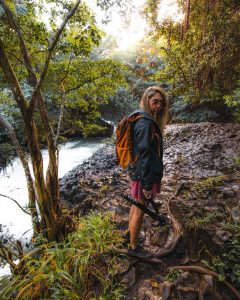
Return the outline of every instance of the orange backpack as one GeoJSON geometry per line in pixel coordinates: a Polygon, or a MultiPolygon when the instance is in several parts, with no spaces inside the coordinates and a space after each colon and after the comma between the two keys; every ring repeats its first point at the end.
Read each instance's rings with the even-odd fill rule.
{"type": "Polygon", "coordinates": [[[117,158],[119,165],[125,169],[126,168],[135,163],[137,159],[137,156],[133,158],[133,146],[132,127],[134,122],[140,118],[144,117],[138,114],[140,113],[136,112],[134,113],[126,116],[119,122],[117,127],[116,130],[116,150],[117,158]]]}

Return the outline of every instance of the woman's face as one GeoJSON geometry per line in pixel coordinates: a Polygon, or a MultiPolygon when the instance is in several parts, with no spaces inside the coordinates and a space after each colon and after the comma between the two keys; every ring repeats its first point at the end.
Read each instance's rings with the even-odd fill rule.
{"type": "Polygon", "coordinates": [[[160,113],[164,106],[164,100],[162,96],[159,92],[156,92],[151,98],[149,101],[149,105],[151,113],[153,113],[155,115],[160,113]]]}

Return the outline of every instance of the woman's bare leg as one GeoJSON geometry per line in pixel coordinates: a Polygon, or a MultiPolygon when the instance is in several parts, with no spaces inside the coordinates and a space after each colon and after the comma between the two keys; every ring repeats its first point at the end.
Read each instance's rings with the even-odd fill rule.
{"type": "Polygon", "coordinates": [[[136,206],[132,205],[129,212],[129,224],[130,224],[134,211],[134,207],[136,206]]]}
{"type": "MultiPolygon", "coordinates": [[[[134,249],[136,248],[142,224],[144,213],[142,210],[137,207],[133,205],[131,208],[130,212],[129,221],[130,240],[130,246],[133,250],[134,249]]],[[[146,205],[147,204],[143,202],[145,201],[140,201],[141,203],[146,205]]]]}

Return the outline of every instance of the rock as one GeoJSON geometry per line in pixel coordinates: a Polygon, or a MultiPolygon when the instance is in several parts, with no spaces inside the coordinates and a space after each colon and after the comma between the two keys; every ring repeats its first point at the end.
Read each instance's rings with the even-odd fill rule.
{"type": "Polygon", "coordinates": [[[171,293],[173,292],[174,288],[175,287],[173,283],[165,281],[166,282],[161,283],[159,286],[159,296],[161,297],[160,299],[166,300],[170,300],[171,293]]]}
{"type": "Polygon", "coordinates": [[[218,229],[217,231],[216,229],[216,235],[225,242],[226,241],[230,238],[231,234],[228,232],[222,229],[218,229]]]}
{"type": "Polygon", "coordinates": [[[198,289],[197,288],[200,282],[200,278],[199,278],[198,274],[194,273],[193,274],[188,272],[183,272],[179,277],[174,283],[175,283],[176,287],[182,286],[186,287],[190,287],[194,289],[198,289]]]}
{"type": "Polygon", "coordinates": [[[225,187],[221,189],[221,192],[225,195],[229,197],[234,197],[235,196],[235,192],[230,188],[225,187]]]}
{"type": "MultiPolygon", "coordinates": [[[[201,196],[193,196],[196,192],[189,189],[195,183],[213,176],[231,174],[234,163],[234,158],[240,157],[239,143],[240,139],[240,124],[227,124],[199,123],[197,124],[173,124],[167,127],[164,139],[164,174],[161,194],[156,198],[157,202],[162,201],[161,213],[166,214],[165,202],[171,198],[179,183],[184,182],[184,188],[180,191],[179,195],[171,200],[170,209],[174,216],[183,225],[183,237],[173,256],[166,258],[165,264],[183,261],[183,253],[188,260],[195,259],[206,259],[205,248],[213,255],[222,255],[226,249],[226,245],[231,237],[229,233],[221,226],[221,222],[232,215],[233,221],[240,224],[240,209],[238,205],[238,198],[240,191],[239,181],[233,180],[230,176],[223,179],[220,187],[214,185],[210,192],[205,191],[204,185],[201,196]]],[[[112,211],[115,222],[122,222],[122,228],[126,229],[128,225],[128,213],[130,205],[119,196],[120,191],[129,193],[129,180],[126,172],[121,169],[117,164],[114,145],[107,145],[98,151],[87,161],[70,172],[60,180],[62,200],[68,200],[70,192],[73,196],[67,203],[79,206],[79,214],[84,215],[92,208],[96,211],[112,211]]],[[[161,268],[153,265],[148,270],[145,264],[138,264],[133,266],[125,279],[130,289],[126,292],[126,300],[134,299],[172,299],[171,293],[176,289],[180,299],[219,299],[210,278],[208,281],[198,274],[196,279],[194,273],[187,273],[186,277],[180,277],[182,281],[172,283],[159,281],[151,285],[151,279],[156,278],[156,274],[163,275],[161,268]],[[199,284],[199,277],[203,279],[199,284]],[[201,294],[199,289],[202,283],[201,294]]],[[[149,251],[155,253],[171,240],[172,232],[158,232],[153,225],[153,220],[145,215],[143,223],[144,237],[140,244],[149,251]]]]}
{"type": "Polygon", "coordinates": [[[236,224],[240,224],[240,206],[237,206],[233,208],[231,212],[231,213],[233,220],[236,224]]]}
{"type": "Polygon", "coordinates": [[[133,286],[136,282],[136,269],[135,267],[131,267],[129,273],[128,271],[127,279],[127,283],[128,287],[129,287],[133,286]]]}
{"type": "Polygon", "coordinates": [[[78,194],[74,196],[71,202],[74,204],[78,204],[78,203],[82,202],[82,200],[86,198],[87,194],[84,192],[79,192],[78,194]]]}
{"type": "Polygon", "coordinates": [[[234,191],[237,192],[240,190],[240,186],[238,185],[234,185],[230,188],[234,191]]]}

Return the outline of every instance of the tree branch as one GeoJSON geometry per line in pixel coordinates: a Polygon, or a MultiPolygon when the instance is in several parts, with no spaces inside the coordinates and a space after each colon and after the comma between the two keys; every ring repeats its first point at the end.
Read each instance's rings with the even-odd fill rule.
{"type": "Polygon", "coordinates": [[[11,200],[18,205],[19,208],[25,213],[29,215],[31,215],[31,213],[30,213],[23,208],[16,200],[11,197],[1,194],[0,195],[1,196],[7,198],[11,200]]]}
{"type": "Polygon", "coordinates": [[[9,23],[18,35],[20,43],[20,49],[26,66],[29,74],[30,80],[32,84],[35,84],[37,78],[34,72],[33,73],[33,69],[29,56],[29,54],[22,35],[21,30],[16,21],[12,13],[9,8],[6,4],[4,0],[0,0],[0,4],[3,8],[5,12],[9,23]]]}
{"type": "Polygon", "coordinates": [[[67,76],[67,71],[68,71],[73,58],[73,55],[72,55],[69,60],[67,68],[65,73],[63,77],[62,78],[61,80],[60,78],[60,82],[63,83],[63,82],[67,76]]]}
{"type": "Polygon", "coordinates": [[[30,113],[34,108],[35,103],[37,95],[46,76],[48,68],[52,53],[66,25],[69,20],[74,14],[81,2],[81,0],[78,0],[75,5],[70,11],[66,17],[62,24],[58,30],[48,51],[48,54],[45,61],[42,73],[41,73],[39,81],[37,83],[33,92],[31,101],[30,102],[29,109],[30,113]]]}
{"type": "Polygon", "coordinates": [[[13,70],[6,53],[1,39],[0,40],[0,66],[2,69],[6,79],[9,85],[14,96],[14,98],[19,106],[23,116],[24,117],[26,118],[27,108],[28,108],[28,104],[25,100],[23,92],[21,88],[18,80],[13,70]]]}
{"type": "Polygon", "coordinates": [[[92,78],[88,80],[87,80],[84,82],[74,87],[67,90],[66,93],[67,94],[70,92],[74,91],[78,89],[86,84],[94,81],[100,78],[105,77],[103,76],[110,74],[108,72],[101,74],[101,75],[94,78],[92,78]]]}
{"type": "Polygon", "coordinates": [[[64,108],[66,99],[66,95],[65,88],[62,82],[61,81],[62,95],[61,101],[60,112],[59,117],[57,130],[54,143],[55,147],[57,146],[58,139],[60,135],[61,127],[62,122],[64,113],[64,108]]]}

